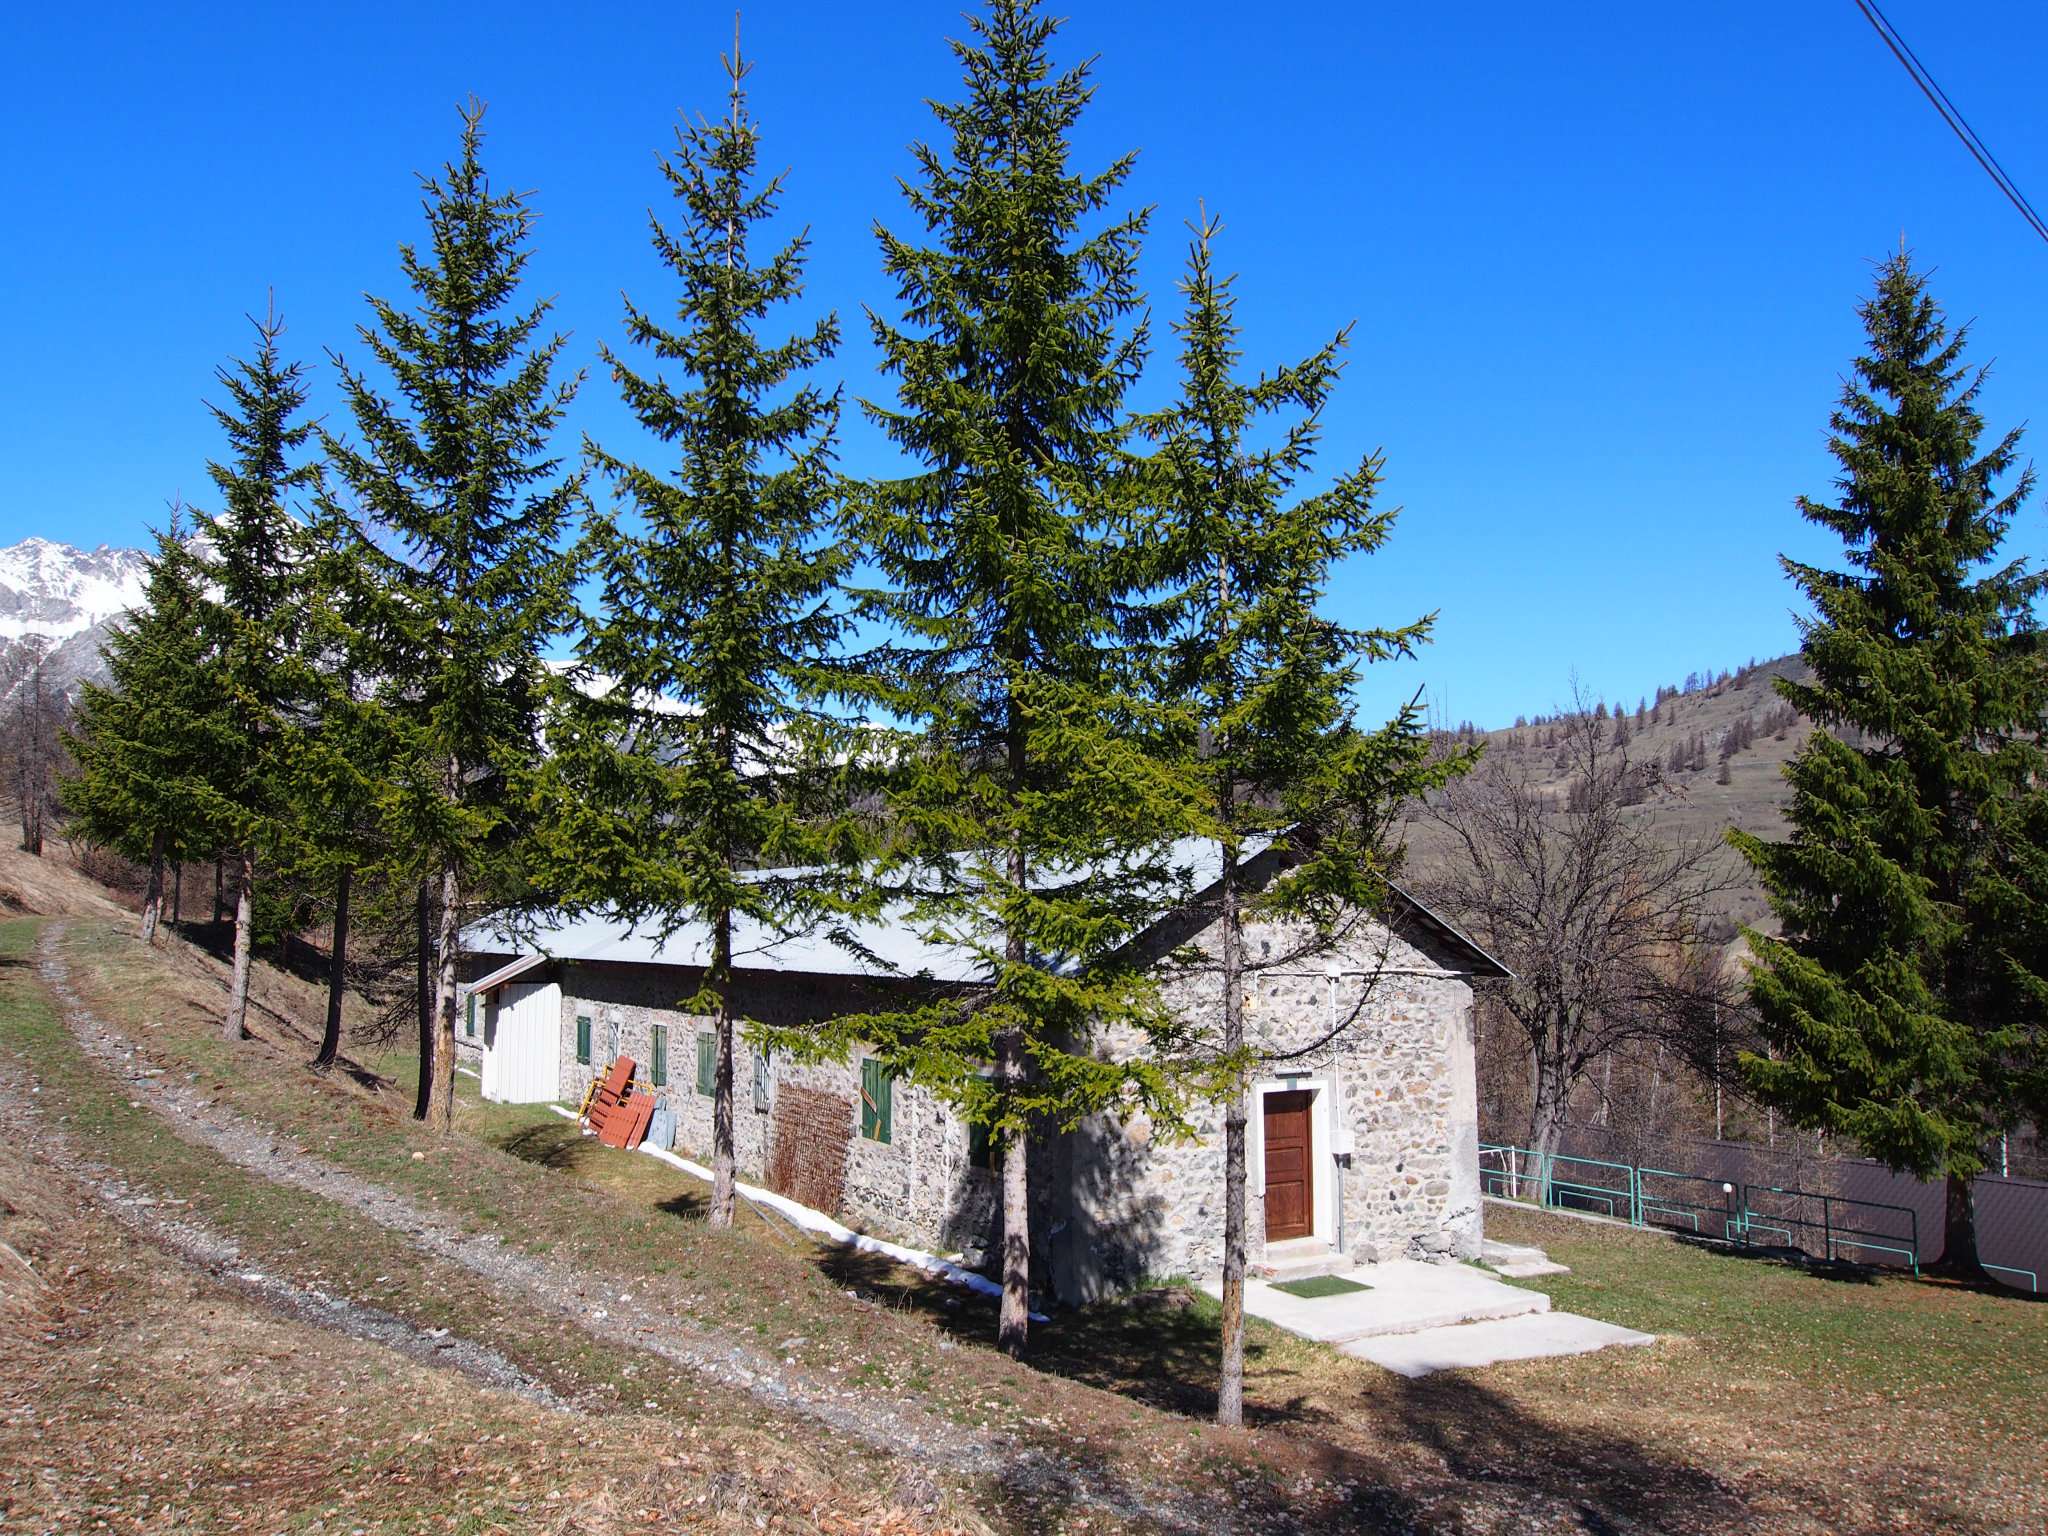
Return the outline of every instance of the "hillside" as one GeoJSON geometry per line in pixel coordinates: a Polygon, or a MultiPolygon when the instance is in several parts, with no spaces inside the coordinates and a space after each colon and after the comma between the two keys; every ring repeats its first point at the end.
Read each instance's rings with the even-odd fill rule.
{"type": "Polygon", "coordinates": [[[410,1120],[412,1060],[351,1035],[356,1072],[309,1072],[316,990],[260,962],[253,1038],[229,1047],[217,1035],[225,966],[177,932],[149,949],[59,870],[36,917],[0,916],[0,1101],[19,1133],[0,1147],[0,1528],[346,1532],[495,1531],[604,1536],[656,1529],[859,1536],[1023,1536],[1027,1533],[1668,1531],[1699,1536],[1933,1528],[1976,1534],[2039,1528],[2043,1511],[2027,1423],[2043,1368],[2046,1312],[2021,1300],[1879,1272],[1847,1277],[1608,1224],[1493,1207],[1489,1231],[1558,1255],[1570,1271],[1535,1283],[1555,1299],[1660,1336],[1650,1347],[1406,1377],[1255,1320],[1249,1332],[1246,1430],[1211,1429],[1218,1311],[1177,1281],[1051,1317],[1021,1363],[994,1349],[994,1309],[878,1256],[817,1245],[750,1207],[729,1233],[707,1225],[703,1183],[656,1160],[601,1146],[547,1107],[485,1104],[465,1079],[453,1135],[440,1138],[410,1120]]]}
{"type": "MultiPolygon", "coordinates": [[[[1782,769],[1811,731],[1810,723],[1789,711],[1773,690],[1776,678],[1806,676],[1805,661],[1795,654],[1758,663],[1712,682],[1644,702],[1640,717],[1634,700],[1621,707],[1627,727],[1624,749],[1632,763],[1656,766],[1655,782],[1637,812],[1672,840],[1718,840],[1730,826],[1771,837],[1783,835],[1789,794],[1782,769]],[[1721,753],[1734,737],[1723,784],[1721,753]]],[[[1532,714],[1514,725],[1486,732],[1464,727],[1453,735],[1482,744],[1486,754],[1505,758],[1518,776],[1525,772],[1534,786],[1564,801],[1569,776],[1558,757],[1554,715],[1532,714]]],[[[1409,869],[1425,882],[1433,863],[1450,855],[1444,832],[1420,815],[1408,823],[1409,869]]],[[[1748,880],[1723,900],[1722,911],[1732,923],[1759,924],[1769,917],[1761,889],[1748,880]]],[[[1729,870],[1740,871],[1732,852],[1726,856],[1729,870]]]]}

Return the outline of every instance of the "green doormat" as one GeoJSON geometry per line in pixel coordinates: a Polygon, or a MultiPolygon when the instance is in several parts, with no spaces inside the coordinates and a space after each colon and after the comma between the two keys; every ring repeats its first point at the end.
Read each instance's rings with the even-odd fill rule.
{"type": "Polygon", "coordinates": [[[1314,1299],[1370,1290],[1369,1286],[1335,1275],[1326,1275],[1274,1283],[1272,1288],[1304,1299],[1314,1299]]]}

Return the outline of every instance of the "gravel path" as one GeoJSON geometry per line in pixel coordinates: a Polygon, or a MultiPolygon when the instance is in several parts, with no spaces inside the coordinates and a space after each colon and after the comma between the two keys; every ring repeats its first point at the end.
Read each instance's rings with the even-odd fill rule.
{"type": "MultiPolygon", "coordinates": [[[[38,970],[76,1041],[138,1100],[166,1118],[184,1140],[208,1147],[241,1169],[350,1208],[434,1255],[474,1273],[501,1292],[571,1321],[596,1338],[647,1353],[894,1456],[984,1479],[1025,1498],[1088,1506],[1168,1532],[1215,1532],[1276,1529],[1265,1521],[1248,1522],[1219,1501],[1194,1501],[1139,1489],[1113,1473],[993,1432],[974,1431],[938,1418],[918,1406],[839,1386],[609,1286],[599,1294],[589,1274],[565,1262],[509,1249],[496,1235],[472,1233],[396,1192],[330,1163],[150,1067],[126,1036],[92,1015],[72,987],[60,944],[64,924],[50,920],[38,939],[38,970]]],[[[309,1321],[336,1318],[366,1329],[377,1325],[375,1310],[295,1288],[276,1277],[233,1274],[233,1247],[194,1229],[188,1238],[194,1254],[217,1253],[220,1273],[282,1305],[305,1308],[309,1321]]],[[[450,1349],[477,1351],[447,1362],[461,1369],[502,1370],[534,1387],[510,1362],[480,1344],[456,1344],[450,1349]]],[[[440,1340],[430,1340],[433,1354],[447,1353],[440,1340]]],[[[386,1317],[400,1331],[411,1325],[386,1317]]]]}
{"type": "Polygon", "coordinates": [[[37,1152],[53,1158],[83,1185],[114,1222],[146,1243],[166,1251],[248,1301],[295,1321],[382,1345],[421,1363],[457,1371],[487,1386],[508,1391],[556,1412],[574,1413],[578,1410],[493,1348],[445,1329],[431,1331],[373,1306],[247,1267],[236,1244],[190,1214],[176,1214],[163,1202],[135,1189],[115,1171],[81,1153],[67,1136],[48,1125],[34,1096],[10,1073],[0,1070],[0,1095],[10,1099],[17,1122],[37,1121],[37,1152]]]}

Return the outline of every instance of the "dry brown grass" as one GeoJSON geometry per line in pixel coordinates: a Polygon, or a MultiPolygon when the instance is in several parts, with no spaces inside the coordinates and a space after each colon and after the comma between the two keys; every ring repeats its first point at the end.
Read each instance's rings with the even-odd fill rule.
{"type": "Polygon", "coordinates": [[[27,853],[10,841],[0,849],[0,915],[30,915],[79,916],[117,920],[129,910],[104,887],[79,870],[64,844],[52,839],[41,858],[27,853]]]}
{"type": "MultiPolygon", "coordinates": [[[[2048,1375],[2048,1308],[1894,1282],[1857,1286],[1560,1220],[1499,1214],[1495,1226],[1549,1245],[1576,1270],[1551,1288],[1560,1305],[1666,1335],[1656,1347],[1406,1381],[1263,1327],[1253,1329],[1248,1434],[1206,1428],[1216,1365],[1214,1308],[1175,1289],[1061,1318],[1036,1333],[1028,1367],[993,1353],[988,1308],[890,1264],[809,1246],[754,1220],[729,1236],[705,1229],[697,1183],[651,1159],[595,1147],[545,1110],[485,1106],[465,1094],[457,1136],[445,1143],[412,1127],[402,1058],[374,1059],[400,1081],[307,1074],[293,978],[268,976],[258,1039],[230,1050],[213,1037],[219,967],[201,952],[149,951],[86,922],[73,922],[66,944],[75,982],[160,1065],[194,1076],[239,1112],[277,1124],[321,1153],[534,1250],[569,1256],[878,1401],[912,1400],[953,1419],[1072,1449],[1136,1485],[1180,1489],[1280,1529],[1594,1530],[2031,1533],[2048,1523],[2033,1437],[2039,1380],[2048,1375]]],[[[265,1259],[348,1279],[361,1233],[221,1210],[265,1259]]],[[[600,1375],[501,1303],[477,1297],[480,1335],[555,1376],[600,1375]]],[[[732,1404],[665,1382],[654,1434],[685,1424],[707,1435],[734,1432],[732,1404]]],[[[1038,1509],[987,1512],[1012,1529],[1114,1528],[1116,1521],[1038,1509]]],[[[449,1288],[431,1273],[413,1304],[427,1323],[449,1288]]],[[[619,1511],[637,1496],[617,1470],[619,1511]]]]}
{"type": "Polygon", "coordinates": [[[32,1531],[517,1531],[603,1534],[648,1528],[898,1535],[962,1530],[957,1521],[897,1508],[886,1464],[830,1450],[741,1401],[720,1416],[678,1409],[661,1389],[592,1354],[574,1326],[485,1299],[455,1297],[464,1279],[340,1212],[314,1210],[166,1134],[143,1112],[79,1085],[15,942],[0,973],[0,1029],[11,1083],[39,1067],[43,1090],[25,1134],[0,1140],[0,1474],[0,1529],[32,1531]],[[378,1346],[278,1315],[116,1223],[57,1154],[59,1135],[75,1149],[83,1134],[147,1190],[242,1240],[243,1262],[343,1292],[381,1269],[393,1282],[374,1298],[392,1313],[489,1332],[523,1354],[579,1412],[555,1411],[378,1346]]]}
{"type": "Polygon", "coordinates": [[[602,1533],[649,1529],[906,1533],[936,1528],[836,1482],[824,1460],[737,1425],[717,1432],[645,1412],[566,1416],[356,1340],[281,1319],[175,1262],[97,1213],[72,1179],[0,1142],[0,1234],[38,1275],[11,1260],[0,1307],[0,1518],[6,1529],[248,1532],[454,1529],[602,1533]]]}

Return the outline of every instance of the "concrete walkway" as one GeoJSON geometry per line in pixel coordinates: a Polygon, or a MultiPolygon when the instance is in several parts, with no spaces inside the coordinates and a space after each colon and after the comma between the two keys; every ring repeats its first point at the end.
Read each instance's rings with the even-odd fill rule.
{"type": "MultiPolygon", "coordinates": [[[[1506,1361],[1583,1353],[1615,1345],[1642,1345],[1654,1337],[1578,1315],[1553,1311],[1547,1294],[1508,1284],[1489,1271],[1471,1265],[1397,1260],[1345,1270],[1340,1277],[1368,1288],[1324,1297],[1298,1297],[1262,1280],[1246,1281],[1245,1311],[1286,1330],[1412,1378],[1438,1370],[1483,1366],[1506,1361]]],[[[1211,1297],[1221,1297],[1220,1280],[1202,1286],[1211,1297]]]]}
{"type": "Polygon", "coordinates": [[[1612,1346],[1639,1346],[1655,1342],[1654,1336],[1569,1313],[1551,1312],[1430,1329],[1415,1333],[1357,1339],[1338,1346],[1344,1354],[1369,1361],[1411,1379],[1439,1370],[1478,1367],[1506,1361],[1580,1354],[1612,1346]]]}
{"type": "MultiPolygon", "coordinates": [[[[1340,1277],[1367,1286],[1367,1290],[1317,1298],[1297,1297],[1261,1280],[1246,1281],[1246,1312],[1314,1341],[1336,1344],[1369,1337],[1410,1333],[1476,1321],[1505,1318],[1548,1311],[1551,1302],[1545,1294],[1506,1284],[1487,1272],[1465,1264],[1396,1260],[1349,1269],[1340,1277]]],[[[1213,1297],[1221,1297],[1221,1280],[1210,1280],[1202,1288],[1213,1297]]]]}

